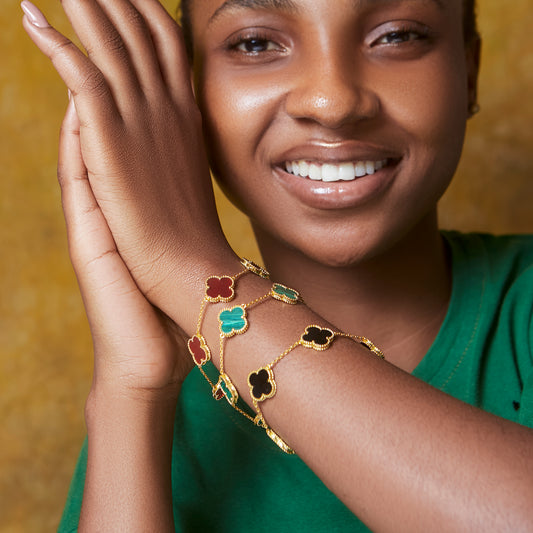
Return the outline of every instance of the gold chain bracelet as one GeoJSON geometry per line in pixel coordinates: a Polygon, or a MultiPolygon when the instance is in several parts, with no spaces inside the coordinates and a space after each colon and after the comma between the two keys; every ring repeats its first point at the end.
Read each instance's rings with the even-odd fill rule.
{"type": "Polygon", "coordinates": [[[336,337],[345,337],[360,343],[381,359],[384,359],[384,353],[371,341],[365,337],[352,335],[341,332],[336,332],[328,328],[323,328],[314,324],[306,327],[304,332],[298,340],[267,365],[249,374],[248,379],[248,384],[252,401],[257,414],[254,420],[255,424],[265,429],[268,436],[286,453],[293,454],[294,452],[286,442],[273,430],[268,425],[261,410],[260,403],[273,397],[276,393],[277,388],[273,368],[277,364],[297,347],[301,346],[318,351],[328,350],[336,337]]]}

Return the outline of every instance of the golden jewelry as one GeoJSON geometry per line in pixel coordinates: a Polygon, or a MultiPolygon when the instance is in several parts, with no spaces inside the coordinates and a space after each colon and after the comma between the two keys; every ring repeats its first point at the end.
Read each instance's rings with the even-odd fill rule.
{"type": "Polygon", "coordinates": [[[240,277],[249,272],[253,273],[261,277],[269,277],[269,273],[266,270],[245,258],[241,258],[241,263],[245,269],[232,276],[227,275],[221,276],[210,276],[205,283],[205,294],[200,308],[195,335],[188,340],[188,348],[194,362],[210,385],[214,393],[216,385],[211,380],[203,368],[206,363],[211,360],[211,352],[204,337],[201,333],[206,307],[208,303],[230,302],[235,298],[235,283],[240,277]]]}
{"type": "Polygon", "coordinates": [[[290,454],[295,453],[290,447],[275,431],[270,428],[265,419],[259,404],[273,397],[276,393],[277,388],[273,368],[279,362],[296,348],[301,346],[318,351],[328,350],[336,337],[345,337],[360,343],[381,359],[384,359],[384,355],[374,343],[365,337],[352,335],[336,331],[313,324],[306,327],[304,332],[298,340],[267,365],[249,374],[248,379],[248,384],[253,405],[257,414],[254,420],[255,424],[265,429],[268,436],[286,453],[290,454]]]}

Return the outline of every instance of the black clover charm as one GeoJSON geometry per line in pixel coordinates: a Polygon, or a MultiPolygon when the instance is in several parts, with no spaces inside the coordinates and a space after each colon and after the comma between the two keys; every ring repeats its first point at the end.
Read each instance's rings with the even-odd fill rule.
{"type": "Polygon", "coordinates": [[[326,350],[330,345],[333,340],[335,335],[333,331],[327,328],[321,328],[320,326],[312,325],[307,327],[301,338],[301,342],[305,347],[314,349],[318,351],[326,350]]]}
{"type": "Polygon", "coordinates": [[[251,372],[248,377],[248,383],[252,399],[256,401],[261,402],[269,398],[273,397],[276,391],[276,386],[273,373],[270,368],[262,368],[255,372],[251,372]]]}

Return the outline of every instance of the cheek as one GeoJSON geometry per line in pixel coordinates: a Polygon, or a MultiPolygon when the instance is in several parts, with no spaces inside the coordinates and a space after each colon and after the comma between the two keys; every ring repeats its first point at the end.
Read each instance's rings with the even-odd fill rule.
{"type": "Polygon", "coordinates": [[[205,71],[205,83],[200,83],[199,101],[203,116],[211,167],[216,178],[228,198],[242,211],[249,214],[253,212],[264,192],[259,175],[265,168],[264,162],[268,160],[265,139],[272,130],[272,124],[278,119],[280,106],[284,93],[281,84],[272,83],[272,78],[259,75],[240,76],[230,71],[215,68],[205,71]]]}
{"type": "Polygon", "coordinates": [[[382,95],[382,100],[387,107],[387,111],[393,119],[405,132],[406,136],[414,141],[413,147],[425,148],[436,156],[448,157],[453,153],[460,152],[462,144],[467,115],[467,80],[464,53],[451,51],[447,54],[435,54],[422,63],[404,69],[393,85],[384,83],[387,93],[382,95]]]}
{"type": "Polygon", "coordinates": [[[447,54],[435,54],[422,63],[403,69],[403,74],[395,85],[387,87],[388,94],[383,94],[382,102],[387,106],[386,111],[391,121],[396,125],[401,136],[407,140],[406,169],[408,169],[396,183],[398,194],[395,198],[397,207],[403,204],[403,208],[416,213],[435,205],[447,188],[456,170],[462,152],[467,118],[468,96],[466,71],[464,53],[451,51],[447,54]]]}
{"type": "Polygon", "coordinates": [[[217,148],[217,157],[222,157],[226,160],[233,160],[234,153],[240,156],[251,157],[253,149],[259,144],[264,133],[276,118],[277,108],[282,92],[281,88],[272,84],[272,78],[252,75],[240,76],[230,71],[216,69],[206,70],[206,81],[202,90],[201,105],[210,139],[217,148]]]}

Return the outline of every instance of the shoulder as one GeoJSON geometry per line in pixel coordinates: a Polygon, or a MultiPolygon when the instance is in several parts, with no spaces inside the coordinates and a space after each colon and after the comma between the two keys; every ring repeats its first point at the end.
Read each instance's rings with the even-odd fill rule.
{"type": "Polygon", "coordinates": [[[508,419],[533,425],[533,396],[533,371],[533,252],[533,236],[525,235],[496,236],[484,234],[465,234],[457,232],[442,232],[450,252],[452,275],[452,293],[447,316],[436,340],[414,374],[436,387],[466,402],[508,419]]]}
{"type": "Polygon", "coordinates": [[[533,235],[506,235],[498,236],[487,234],[442,232],[449,247],[454,278],[462,278],[464,286],[477,285],[480,292],[482,306],[487,313],[491,307],[500,319],[503,313],[511,313],[515,320],[519,317],[524,325],[524,321],[529,327],[533,313],[533,293],[531,289],[533,282],[533,235]]]}
{"type": "Polygon", "coordinates": [[[475,322],[471,328],[473,344],[477,345],[479,357],[475,365],[475,375],[470,378],[477,383],[476,396],[484,409],[533,428],[533,235],[509,235],[497,236],[486,234],[464,234],[456,232],[443,232],[444,236],[450,248],[454,277],[462,278],[462,292],[467,293],[475,288],[477,314],[475,322]]]}
{"type": "Polygon", "coordinates": [[[513,235],[496,235],[481,233],[463,233],[455,231],[442,231],[443,236],[450,247],[453,255],[460,255],[462,259],[486,261],[495,268],[500,269],[506,265],[515,271],[520,271],[533,264],[533,234],[513,235]]]}
{"type": "MultiPolygon", "coordinates": [[[[443,232],[444,237],[449,246],[454,270],[468,277],[482,279],[488,297],[489,293],[501,303],[501,297],[509,295],[509,291],[518,287],[529,286],[533,281],[533,235],[496,235],[476,233],[443,232]]],[[[526,291],[521,294],[523,299],[533,300],[533,291],[526,291]]]]}

